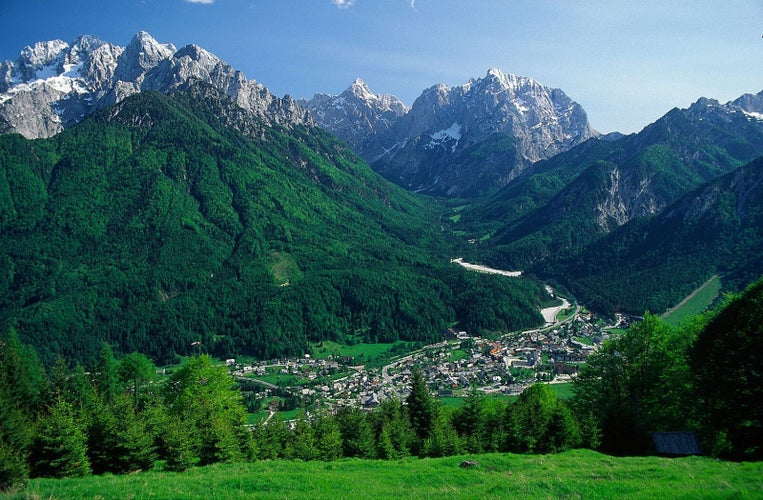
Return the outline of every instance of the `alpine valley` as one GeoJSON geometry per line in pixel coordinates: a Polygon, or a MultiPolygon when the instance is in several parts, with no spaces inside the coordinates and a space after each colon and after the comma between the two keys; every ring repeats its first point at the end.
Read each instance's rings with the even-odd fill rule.
{"type": "Polygon", "coordinates": [[[314,126],[311,116],[292,100],[277,98],[199,47],[171,48],[140,32],[124,50],[84,36],[71,44],[49,41],[24,50],[18,61],[6,63],[2,113],[11,133],[0,136],[0,322],[3,330],[14,329],[51,364],[56,354],[85,362],[96,358],[103,340],[123,352],[137,351],[166,362],[193,351],[196,344],[221,357],[248,354],[266,359],[309,352],[308,341],[334,340],[343,343],[439,340],[444,329],[456,322],[472,331],[511,331],[543,322],[538,308],[550,300],[542,284],[532,279],[506,280],[470,272],[449,262],[459,244],[440,224],[441,207],[434,200],[409,193],[379,176],[334,136],[314,126]]]}
{"type": "Polygon", "coordinates": [[[553,282],[599,313],[664,311],[716,274],[728,290],[742,289],[763,273],[762,213],[763,93],[725,103],[702,98],[687,109],[674,109],[635,135],[601,134],[592,129],[582,108],[561,90],[494,69],[457,87],[432,85],[409,107],[394,96],[376,94],[359,78],[341,95],[318,94],[306,101],[279,97],[199,46],[173,47],[141,31],[124,48],[85,35],[71,42],[39,42],[0,66],[0,232],[0,331],[15,330],[50,362],[58,352],[74,360],[92,361],[104,340],[124,352],[138,351],[164,361],[192,352],[197,342],[221,358],[245,353],[262,359],[305,353],[310,341],[332,340],[341,343],[439,340],[444,329],[454,326],[472,333],[505,333],[542,324],[540,308],[553,302],[541,280],[553,282]],[[466,271],[449,259],[462,256],[471,262],[526,272],[512,279],[466,271]]]}

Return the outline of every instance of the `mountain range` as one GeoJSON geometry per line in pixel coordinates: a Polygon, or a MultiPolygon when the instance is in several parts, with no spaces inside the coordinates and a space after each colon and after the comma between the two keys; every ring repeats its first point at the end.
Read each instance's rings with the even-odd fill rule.
{"type": "Polygon", "coordinates": [[[244,75],[201,47],[189,45],[178,50],[171,44],[161,44],[145,32],[138,32],[126,47],[115,46],[91,36],[81,36],[70,44],[60,40],[41,42],[23,49],[16,61],[6,61],[0,64],[0,132],[17,132],[28,138],[40,138],[51,137],[96,111],[137,93],[151,90],[166,92],[194,78],[210,83],[226,94],[239,106],[254,113],[267,123],[285,125],[308,123],[310,119],[305,111],[290,98],[279,98],[270,93],[264,86],[252,80],[247,80],[244,75]]]}
{"type": "Polygon", "coordinates": [[[247,354],[264,359],[309,352],[311,341],[427,343],[439,339],[443,330],[456,323],[474,332],[524,328],[543,321],[538,309],[550,299],[542,284],[534,279],[505,280],[469,272],[449,261],[459,244],[439,227],[440,207],[432,200],[411,194],[378,176],[346,146],[307,119],[280,123],[279,112],[242,107],[228,92],[206,79],[190,78],[159,91],[143,90],[93,112],[49,138],[30,140],[18,134],[0,134],[0,330],[14,329],[50,363],[60,354],[71,360],[92,361],[104,341],[122,352],[137,351],[166,362],[199,349],[225,357],[247,354]]]}
{"type": "Polygon", "coordinates": [[[393,95],[374,94],[362,79],[357,78],[347,90],[337,96],[326,94],[317,94],[310,100],[304,100],[297,101],[309,110],[318,125],[332,133],[352,147],[356,151],[360,151],[366,141],[375,136],[388,132],[399,118],[409,112],[409,107],[393,95]]]}
{"type": "Polygon", "coordinates": [[[763,273],[760,162],[763,151],[763,93],[746,95],[725,104],[704,97],[686,109],[674,109],[638,133],[600,135],[590,127],[584,110],[562,91],[496,69],[455,88],[440,84],[429,88],[409,107],[393,96],[376,94],[359,78],[341,95],[316,94],[310,101],[281,98],[196,44],[177,49],[140,31],[124,48],[85,35],[72,42],[41,42],[22,50],[18,59],[0,65],[0,328],[15,328],[45,355],[92,356],[100,340],[166,360],[187,352],[194,341],[221,355],[245,352],[262,358],[304,352],[311,340],[424,342],[455,323],[472,332],[511,330],[541,321],[536,309],[549,298],[535,275],[556,283],[602,313],[663,311],[715,273],[729,289],[741,288],[763,273]],[[532,276],[511,281],[467,272],[448,262],[456,255],[503,269],[523,269],[532,276]]]}
{"type": "MultiPolygon", "coordinates": [[[[576,281],[582,279],[582,270],[588,273],[586,289],[572,287],[582,300],[593,300],[585,290],[596,289],[597,302],[615,289],[611,280],[600,279],[602,273],[617,273],[613,279],[636,290],[635,284],[654,282],[644,277],[644,269],[655,267],[661,259],[675,264],[691,252],[698,234],[678,231],[674,224],[660,224],[662,216],[676,211],[675,203],[687,204],[685,197],[704,187],[711,193],[721,190],[734,199],[739,195],[730,191],[730,184],[713,184],[745,167],[753,171],[761,165],[752,161],[763,155],[763,123],[757,110],[763,102],[763,93],[746,95],[725,105],[709,99],[700,99],[687,109],[674,109],[638,133],[616,139],[595,138],[547,160],[534,164],[531,172],[494,194],[459,212],[459,222],[493,253],[487,260],[497,266],[527,267],[547,276],[560,272],[562,277],[576,267],[576,281]],[[612,254],[627,247],[648,224],[652,224],[650,244],[640,249],[656,263],[637,266],[622,253],[622,266],[610,269],[606,259],[596,264],[605,242],[612,254]],[[562,271],[551,262],[567,259],[566,271],[562,271]],[[675,241],[673,246],[657,244],[660,240],[675,241]],[[573,262],[588,262],[587,266],[575,267],[573,262]]],[[[644,285],[639,298],[612,302],[604,309],[637,312],[647,309],[661,312],[714,273],[734,274],[734,266],[727,266],[729,261],[713,255],[701,271],[685,264],[683,278],[678,279],[676,271],[668,271],[660,284],[644,285]]],[[[740,220],[737,229],[748,235],[760,233],[759,221],[753,217],[740,220]]],[[[747,262],[745,276],[763,273],[763,266],[747,262]]],[[[718,239],[715,245],[724,245],[725,231],[716,231],[706,236],[718,239]]],[[[759,188],[753,183],[751,193],[759,188]]],[[[704,201],[713,205],[717,199],[704,201]]],[[[728,246],[735,247],[732,237],[728,246]]],[[[747,285],[741,279],[736,285],[747,285]]]]}
{"type": "Polygon", "coordinates": [[[588,123],[584,110],[560,90],[548,88],[529,78],[506,74],[492,68],[486,76],[453,88],[440,84],[425,90],[410,108],[394,96],[374,94],[360,78],[339,96],[316,94],[312,99],[297,102],[288,96],[279,98],[214,55],[194,44],[178,49],[173,45],[159,43],[146,32],[137,33],[125,48],[84,35],[69,43],[59,40],[37,43],[22,50],[17,60],[0,64],[0,132],[18,132],[28,138],[50,137],[96,111],[136,93],[146,91],[167,92],[197,78],[221,90],[243,109],[253,112],[268,124],[287,125],[314,123],[332,132],[362,156],[377,172],[408,189],[444,196],[478,196],[508,183],[534,162],[570,148],[596,134],[588,123]]]}
{"type": "Polygon", "coordinates": [[[347,142],[379,173],[406,188],[429,194],[453,197],[477,196],[509,183],[534,162],[548,158],[598,134],[590,127],[584,110],[559,89],[551,89],[529,78],[504,73],[497,69],[490,69],[484,78],[471,80],[454,88],[439,84],[425,90],[409,109],[393,97],[373,94],[362,81],[357,81],[346,91],[338,96],[317,95],[305,103],[316,118],[317,123],[347,142]],[[348,126],[360,120],[361,127],[348,126]]]}

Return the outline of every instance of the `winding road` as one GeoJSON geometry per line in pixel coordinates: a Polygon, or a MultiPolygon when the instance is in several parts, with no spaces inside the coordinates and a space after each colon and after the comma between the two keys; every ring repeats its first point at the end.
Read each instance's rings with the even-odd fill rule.
{"type": "MultiPolygon", "coordinates": [[[[454,258],[449,262],[456,263],[469,270],[490,274],[495,274],[512,277],[517,277],[522,275],[522,271],[509,271],[496,269],[481,265],[464,262],[463,258],[454,258]]],[[[558,323],[557,318],[558,314],[563,310],[568,308],[572,305],[566,298],[560,297],[562,305],[539,309],[546,323],[546,326],[551,326],[558,323]]],[[[545,285],[549,295],[553,295],[554,291],[550,286],[545,285]]],[[[576,303],[576,314],[579,308],[576,303]]]]}

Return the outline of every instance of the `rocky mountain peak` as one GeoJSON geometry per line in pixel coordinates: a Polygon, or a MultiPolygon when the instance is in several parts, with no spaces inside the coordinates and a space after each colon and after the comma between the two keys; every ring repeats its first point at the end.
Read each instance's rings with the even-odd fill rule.
{"type": "Polygon", "coordinates": [[[181,59],[185,57],[189,58],[191,60],[199,63],[206,67],[212,67],[222,62],[219,58],[208,51],[195,44],[189,44],[177,51],[174,55],[174,59],[181,59]]]}
{"type": "Polygon", "coordinates": [[[748,116],[758,119],[763,119],[763,90],[759,94],[745,94],[730,103],[729,104],[733,107],[740,110],[748,116]]]}
{"type": "Polygon", "coordinates": [[[529,78],[508,74],[494,68],[488,70],[485,77],[471,80],[455,88],[440,83],[427,89],[414,102],[409,112],[399,118],[388,134],[375,136],[365,143],[360,153],[377,171],[408,188],[449,196],[473,195],[508,183],[533,162],[550,157],[596,135],[589,125],[584,110],[560,90],[547,87],[529,78]]]}
{"type": "Polygon", "coordinates": [[[497,85],[504,89],[517,89],[524,85],[532,84],[536,84],[536,82],[530,78],[518,76],[510,73],[505,73],[498,69],[494,68],[490,68],[487,72],[486,76],[477,82],[481,81],[493,85],[497,85]]]}
{"type": "Polygon", "coordinates": [[[414,107],[419,100],[427,101],[444,102],[446,101],[451,92],[451,88],[445,84],[441,83],[438,83],[424,90],[420,96],[414,101],[414,107]]]}
{"type": "Polygon", "coordinates": [[[356,99],[368,106],[377,108],[382,111],[391,111],[397,115],[401,115],[408,111],[408,107],[395,96],[387,94],[375,94],[369,87],[366,82],[360,78],[356,78],[348,89],[338,96],[339,100],[356,99]]]}
{"type": "Polygon", "coordinates": [[[253,113],[267,124],[289,125],[300,123],[312,123],[305,110],[294,102],[273,96],[266,88],[235,70],[216,56],[196,45],[189,45],[177,51],[173,44],[159,42],[146,32],[142,31],[137,33],[126,47],[115,46],[88,35],[80,36],[70,44],[59,40],[38,43],[23,49],[17,60],[0,63],[0,133],[17,132],[29,138],[48,137],[77,122],[94,111],[119,102],[130,95],[147,90],[170,92],[192,79],[203,81],[216,87],[247,111],[253,113]]]}
{"type": "Polygon", "coordinates": [[[368,86],[365,81],[360,78],[356,78],[346,92],[348,92],[353,95],[359,98],[367,100],[372,100],[376,98],[376,95],[372,92],[368,86]]]}
{"type": "Polygon", "coordinates": [[[170,59],[177,49],[171,44],[161,44],[145,31],[141,31],[134,36],[119,58],[118,65],[118,69],[115,75],[116,79],[126,82],[134,82],[139,84],[147,71],[155,67],[163,60],[170,59]]]}
{"type": "Polygon", "coordinates": [[[373,136],[383,131],[388,130],[397,119],[408,111],[408,107],[396,97],[392,95],[374,93],[362,79],[356,78],[350,86],[339,95],[317,94],[309,101],[304,100],[300,103],[308,109],[318,125],[328,130],[347,143],[357,151],[361,149],[363,143],[373,136]]]}
{"type": "Polygon", "coordinates": [[[48,66],[55,62],[59,57],[69,46],[65,41],[55,40],[35,43],[34,46],[27,46],[20,51],[19,63],[25,68],[36,71],[40,71],[43,67],[48,66]]]}

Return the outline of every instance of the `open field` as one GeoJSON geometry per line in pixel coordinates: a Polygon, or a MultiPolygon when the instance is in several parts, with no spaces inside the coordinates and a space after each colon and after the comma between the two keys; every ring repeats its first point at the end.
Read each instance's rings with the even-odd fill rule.
{"type": "Polygon", "coordinates": [[[412,458],[394,461],[380,461],[349,459],[331,462],[266,461],[236,464],[221,464],[197,468],[184,473],[174,473],[154,471],[123,476],[93,476],[82,479],[34,479],[18,497],[42,499],[57,498],[348,498],[360,495],[369,498],[687,498],[761,498],[763,494],[763,463],[731,463],[700,457],[677,458],[637,457],[617,458],[586,450],[575,450],[556,455],[527,455],[495,454],[428,459],[412,458]],[[480,465],[470,469],[461,468],[458,464],[467,459],[476,460],[480,465]]]}
{"type": "Polygon", "coordinates": [[[692,317],[705,311],[713,302],[718,295],[722,285],[719,275],[715,275],[688,296],[682,301],[662,314],[662,318],[668,323],[672,325],[677,325],[687,318],[692,317]]]}
{"type": "Polygon", "coordinates": [[[374,360],[384,355],[394,347],[395,343],[360,343],[353,345],[344,345],[329,341],[324,341],[319,344],[313,344],[312,349],[313,357],[320,359],[325,358],[331,355],[338,356],[348,356],[357,358],[363,355],[363,360],[374,360]]]}
{"type": "Polygon", "coordinates": [[[559,398],[567,400],[571,399],[573,395],[573,384],[570,382],[566,382],[562,383],[555,383],[550,386],[556,391],[559,398]]]}

